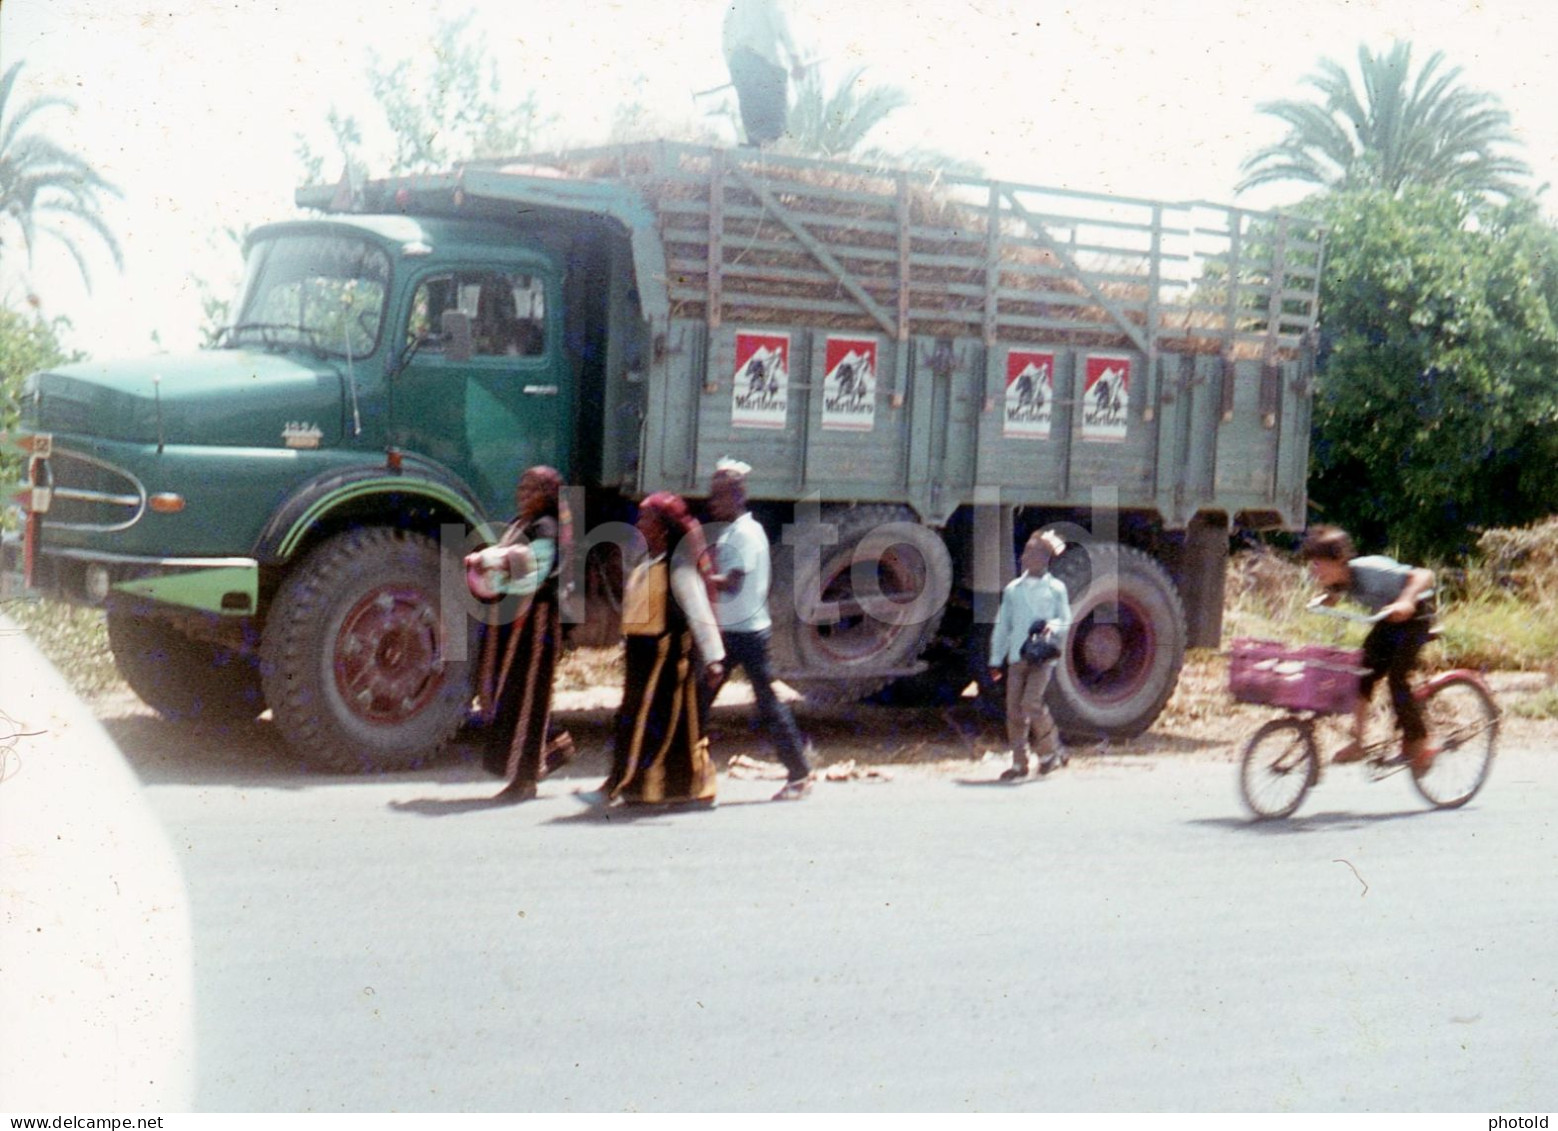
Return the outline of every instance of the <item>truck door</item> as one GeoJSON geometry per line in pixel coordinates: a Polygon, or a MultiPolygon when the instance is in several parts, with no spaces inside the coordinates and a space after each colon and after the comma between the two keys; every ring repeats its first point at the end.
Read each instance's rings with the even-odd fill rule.
{"type": "Polygon", "coordinates": [[[513,511],[513,489],[521,470],[539,464],[553,465],[565,475],[570,472],[569,384],[562,360],[556,320],[549,312],[557,288],[542,275],[486,267],[430,273],[417,282],[407,326],[407,342],[430,335],[394,384],[393,443],[442,463],[470,485],[493,518],[507,518],[513,511]],[[436,334],[443,312],[459,309],[472,320],[473,357],[461,363],[446,357],[436,334]]]}

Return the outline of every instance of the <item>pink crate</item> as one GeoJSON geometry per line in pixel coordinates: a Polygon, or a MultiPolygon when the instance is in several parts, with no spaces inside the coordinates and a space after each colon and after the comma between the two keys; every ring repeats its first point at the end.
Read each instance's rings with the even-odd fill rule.
{"type": "Polygon", "coordinates": [[[1360,656],[1356,650],[1314,645],[1291,648],[1274,641],[1240,639],[1232,642],[1229,675],[1230,690],[1237,701],[1322,713],[1346,713],[1352,710],[1359,694],[1360,656]]]}
{"type": "Polygon", "coordinates": [[[1274,703],[1275,685],[1278,679],[1274,666],[1287,647],[1276,641],[1249,638],[1239,638],[1232,641],[1229,668],[1229,689],[1236,701],[1266,705],[1274,703]]]}

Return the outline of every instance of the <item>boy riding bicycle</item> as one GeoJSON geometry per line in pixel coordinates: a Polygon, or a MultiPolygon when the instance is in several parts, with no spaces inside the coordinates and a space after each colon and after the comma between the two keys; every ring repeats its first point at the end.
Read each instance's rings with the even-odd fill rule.
{"type": "Polygon", "coordinates": [[[1412,695],[1409,680],[1423,646],[1429,641],[1433,618],[1432,595],[1435,575],[1425,568],[1409,566],[1382,555],[1358,556],[1347,533],[1334,526],[1319,526],[1308,532],[1300,552],[1314,578],[1327,591],[1323,604],[1334,605],[1345,595],[1376,614],[1383,614],[1364,640],[1362,661],[1366,671],[1361,678],[1359,699],[1355,709],[1351,741],[1334,754],[1333,763],[1357,762],[1365,756],[1364,732],[1370,698],[1377,681],[1384,676],[1403,739],[1402,754],[1417,775],[1426,773],[1438,752],[1428,735],[1420,707],[1412,695]]]}

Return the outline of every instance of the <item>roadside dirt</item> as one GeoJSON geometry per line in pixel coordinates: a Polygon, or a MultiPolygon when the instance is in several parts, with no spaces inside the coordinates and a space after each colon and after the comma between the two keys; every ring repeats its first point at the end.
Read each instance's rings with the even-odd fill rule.
{"type": "MultiPolygon", "coordinates": [[[[818,771],[831,780],[886,780],[899,770],[993,777],[1008,763],[1001,720],[983,717],[971,700],[948,708],[814,707],[785,690],[804,732],[816,744],[818,771]]],[[[93,700],[91,709],[125,748],[144,778],[179,781],[185,769],[198,778],[225,767],[244,772],[292,775],[303,768],[264,718],[255,725],[206,729],[166,723],[123,687],[93,700]]],[[[1244,739],[1276,712],[1234,703],[1225,691],[1225,667],[1219,658],[1188,662],[1178,689],[1154,728],[1131,741],[1072,744],[1073,768],[1085,769],[1089,764],[1145,764],[1161,758],[1192,758],[1234,762],[1244,739]]],[[[710,717],[711,746],[722,772],[738,778],[779,778],[784,773],[757,727],[748,686],[736,682],[724,689],[710,717]]],[[[620,690],[606,681],[581,686],[583,673],[575,673],[555,695],[559,721],[573,733],[581,754],[571,773],[587,776],[604,770],[608,756],[612,715],[620,690]]],[[[1540,673],[1494,673],[1488,678],[1504,711],[1502,741],[1509,749],[1558,750],[1558,720],[1522,718],[1509,709],[1523,697],[1542,691],[1547,681],[1540,673]]],[[[426,766],[432,770],[480,765],[473,743],[459,740],[426,766]]],[[[587,673],[609,679],[610,670],[587,673]]]]}

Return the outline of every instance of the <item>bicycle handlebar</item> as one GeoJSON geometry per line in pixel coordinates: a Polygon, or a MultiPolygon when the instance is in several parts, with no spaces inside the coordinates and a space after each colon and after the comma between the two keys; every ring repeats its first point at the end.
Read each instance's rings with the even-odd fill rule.
{"type": "MultiPolygon", "coordinates": [[[[1320,594],[1307,603],[1306,611],[1320,615],[1372,625],[1383,621],[1387,614],[1383,611],[1371,614],[1364,614],[1333,608],[1324,604],[1327,594],[1320,594]]],[[[1416,596],[1419,604],[1434,596],[1434,589],[1428,589],[1416,596]]]]}

